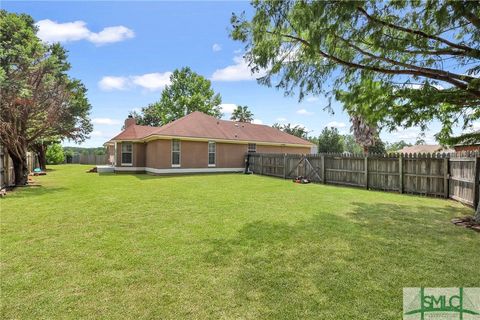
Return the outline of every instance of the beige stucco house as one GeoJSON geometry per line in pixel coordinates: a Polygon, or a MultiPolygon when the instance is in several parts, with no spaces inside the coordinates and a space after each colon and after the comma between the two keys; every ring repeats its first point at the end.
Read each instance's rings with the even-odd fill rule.
{"type": "Polygon", "coordinates": [[[279,153],[297,153],[308,154],[314,145],[308,141],[283,132],[270,126],[223,120],[218,119],[200,112],[193,112],[177,120],[160,127],[142,126],[136,124],[134,118],[128,118],[125,122],[125,129],[106,143],[112,164],[115,172],[146,172],[156,174],[215,172],[243,172],[245,165],[244,161],[246,152],[279,153]]]}

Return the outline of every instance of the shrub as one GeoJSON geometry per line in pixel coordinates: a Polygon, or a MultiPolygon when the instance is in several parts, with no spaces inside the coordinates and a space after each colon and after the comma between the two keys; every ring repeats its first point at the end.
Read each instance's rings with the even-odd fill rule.
{"type": "Polygon", "coordinates": [[[46,155],[47,164],[60,164],[64,162],[65,158],[65,157],[62,146],[59,144],[54,144],[50,146],[49,146],[47,150],[46,155]]]}

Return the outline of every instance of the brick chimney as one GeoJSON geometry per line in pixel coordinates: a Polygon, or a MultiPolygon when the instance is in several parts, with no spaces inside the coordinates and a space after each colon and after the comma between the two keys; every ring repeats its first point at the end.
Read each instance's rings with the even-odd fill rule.
{"type": "Polygon", "coordinates": [[[134,119],[132,115],[129,115],[127,119],[126,119],[124,124],[125,126],[125,128],[127,128],[132,125],[136,124],[136,122],[135,117],[134,119]]]}

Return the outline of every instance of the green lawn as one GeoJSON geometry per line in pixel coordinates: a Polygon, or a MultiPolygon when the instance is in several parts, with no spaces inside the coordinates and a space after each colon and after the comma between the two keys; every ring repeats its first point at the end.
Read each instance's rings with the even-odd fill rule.
{"type": "Polygon", "coordinates": [[[1,318],[34,319],[48,318],[169,319],[401,319],[403,287],[437,287],[480,286],[480,236],[475,232],[452,225],[449,221],[454,216],[471,214],[472,210],[452,201],[313,184],[301,185],[280,179],[251,175],[236,174],[159,177],[144,175],[101,175],[84,173],[88,166],[54,166],[47,176],[38,178],[43,187],[24,188],[1,199],[1,318]]]}

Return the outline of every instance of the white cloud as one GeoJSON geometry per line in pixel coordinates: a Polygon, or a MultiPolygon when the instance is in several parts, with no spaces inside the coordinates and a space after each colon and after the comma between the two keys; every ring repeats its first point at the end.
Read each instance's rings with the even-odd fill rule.
{"type": "Polygon", "coordinates": [[[303,109],[296,110],[298,111],[296,113],[300,115],[313,115],[314,113],[307,110],[303,108],[303,109]]]}
{"type": "Polygon", "coordinates": [[[136,76],[131,77],[133,84],[140,86],[148,90],[153,91],[163,89],[165,86],[170,84],[170,77],[172,74],[172,72],[167,72],[163,73],[152,73],[136,76]]]}
{"type": "Polygon", "coordinates": [[[237,105],[236,104],[228,103],[221,103],[220,106],[222,113],[231,114],[237,107],[237,105]]]}
{"type": "Polygon", "coordinates": [[[214,43],[216,44],[213,44],[212,48],[213,52],[217,52],[222,50],[222,48],[220,44],[214,43]]]}
{"type": "Polygon", "coordinates": [[[472,127],[473,131],[477,131],[480,130],[480,121],[475,121],[477,122],[472,123],[472,127]]]}
{"type": "MultiPolygon", "coordinates": [[[[406,83],[408,84],[404,84],[403,87],[406,88],[417,90],[419,90],[423,88],[425,86],[422,84],[418,84],[406,83]]],[[[443,90],[446,89],[442,86],[438,84],[431,84],[429,85],[439,90],[443,90]]]]}
{"type": "Polygon", "coordinates": [[[395,137],[394,141],[403,140],[407,142],[414,143],[419,139],[423,139],[428,144],[436,144],[435,138],[434,138],[433,134],[432,134],[428,132],[423,132],[423,134],[421,128],[415,127],[407,128],[405,129],[401,127],[398,127],[398,128],[390,134],[395,137]]]}
{"type": "Polygon", "coordinates": [[[99,86],[102,90],[106,91],[119,90],[125,90],[136,86],[151,91],[162,90],[165,86],[170,84],[170,77],[172,74],[172,72],[165,72],[163,73],[150,73],[141,75],[127,76],[129,77],[122,76],[118,77],[114,76],[104,76],[99,82],[99,86]]]}
{"type": "Polygon", "coordinates": [[[99,84],[100,88],[105,91],[118,90],[125,90],[129,87],[129,82],[128,78],[124,77],[106,76],[105,76],[100,80],[99,84]]]}
{"type": "Polygon", "coordinates": [[[253,119],[252,123],[255,124],[263,124],[263,121],[259,119],[253,119]]]}
{"type": "Polygon", "coordinates": [[[103,132],[98,130],[95,130],[91,132],[90,135],[92,137],[102,137],[104,136],[103,132]]]}
{"type": "Polygon", "coordinates": [[[243,57],[238,56],[233,58],[234,64],[221,69],[217,69],[212,75],[210,80],[217,81],[237,81],[254,80],[264,75],[265,73],[264,71],[253,74],[252,75],[251,70],[247,63],[243,57]]]}
{"type": "Polygon", "coordinates": [[[315,102],[319,100],[319,98],[317,97],[307,97],[305,100],[308,102],[315,102]]]}
{"type": "Polygon", "coordinates": [[[471,123],[470,127],[469,127],[461,132],[463,133],[470,133],[475,132],[480,130],[480,119],[479,121],[475,121],[471,123]]]}
{"type": "Polygon", "coordinates": [[[96,44],[102,44],[119,42],[134,37],[134,32],[130,29],[126,27],[122,26],[116,26],[112,27],[108,27],[104,29],[98,33],[90,33],[88,40],[96,44]]]}
{"type": "Polygon", "coordinates": [[[347,125],[343,122],[342,122],[333,121],[329,122],[326,126],[330,128],[332,127],[337,128],[345,128],[346,126],[347,125]]]}
{"type": "Polygon", "coordinates": [[[118,125],[122,123],[121,121],[109,118],[93,118],[92,121],[93,124],[102,125],[118,125]]]}
{"type": "Polygon", "coordinates": [[[36,25],[39,29],[37,34],[43,41],[51,43],[54,42],[64,42],[86,40],[98,45],[117,42],[132,38],[135,36],[134,31],[124,26],[117,26],[107,27],[97,33],[90,31],[87,27],[85,21],[79,21],[60,23],[48,19],[37,21],[36,25]]]}

